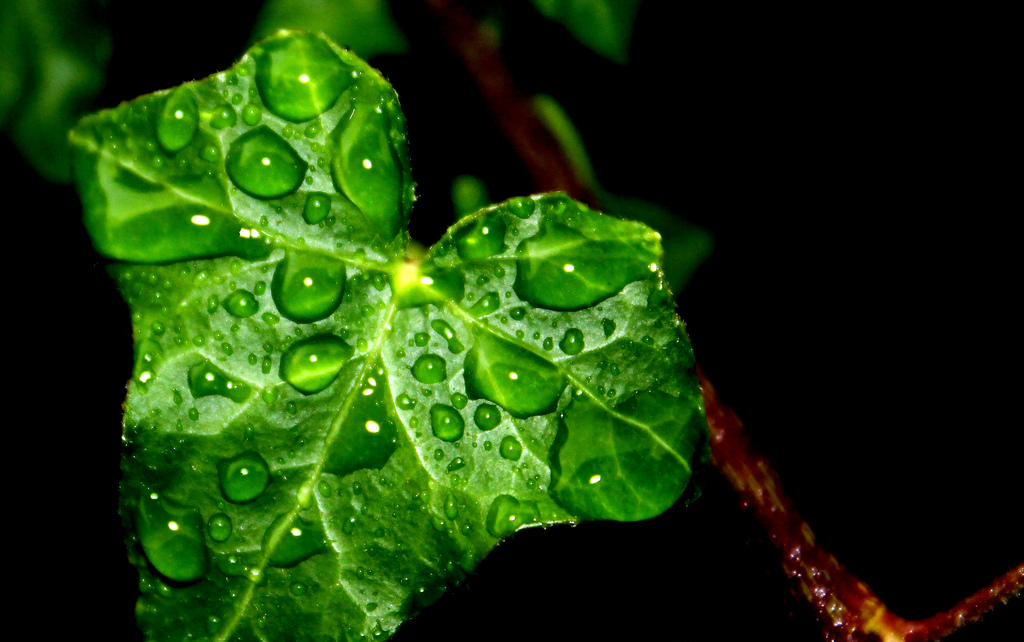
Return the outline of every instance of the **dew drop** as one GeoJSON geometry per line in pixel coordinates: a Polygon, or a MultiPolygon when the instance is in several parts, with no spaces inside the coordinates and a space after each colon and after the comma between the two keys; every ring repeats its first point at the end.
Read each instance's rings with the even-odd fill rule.
{"type": "Polygon", "coordinates": [[[346,281],[345,268],[343,262],[325,256],[295,251],[290,251],[275,269],[271,285],[271,293],[279,311],[287,318],[298,323],[308,323],[326,318],[336,310],[342,301],[346,281]]]}
{"type": "Polygon", "coordinates": [[[214,109],[209,122],[211,127],[218,130],[234,126],[237,121],[237,114],[232,106],[227,104],[222,104],[214,109]]]}
{"type": "Polygon", "coordinates": [[[431,425],[434,436],[445,441],[454,442],[458,440],[463,436],[464,430],[464,421],[460,413],[454,407],[443,404],[434,404],[430,410],[431,425]]]}
{"type": "Polygon", "coordinates": [[[300,392],[307,395],[319,392],[328,387],[337,377],[344,365],[354,354],[353,348],[340,338],[330,334],[323,334],[304,339],[295,343],[287,349],[281,358],[280,377],[300,392]]]}
{"type": "Polygon", "coordinates": [[[446,363],[444,359],[439,356],[431,354],[423,354],[417,359],[412,367],[412,375],[420,382],[426,384],[433,384],[442,382],[447,378],[446,363]]]}
{"type": "Polygon", "coordinates": [[[269,466],[263,457],[256,452],[249,450],[241,453],[232,458],[224,459],[218,462],[217,467],[221,491],[224,498],[233,503],[240,504],[252,501],[260,496],[268,486],[270,479],[269,466]]]}
{"type": "Polygon", "coordinates": [[[493,405],[484,403],[479,405],[474,413],[474,421],[478,428],[483,431],[487,431],[491,430],[499,425],[501,421],[501,414],[499,409],[493,405]]]}
{"type": "Polygon", "coordinates": [[[513,461],[517,461],[520,459],[522,452],[522,446],[519,441],[510,435],[506,435],[502,440],[499,446],[499,452],[502,458],[513,461]]]}
{"type": "Polygon", "coordinates": [[[402,393],[397,397],[396,401],[399,408],[403,410],[410,410],[414,408],[416,404],[416,400],[406,393],[402,393]]]}
{"type": "Polygon", "coordinates": [[[148,560],[159,573],[168,579],[180,582],[188,582],[200,579],[205,575],[208,565],[208,559],[202,518],[198,510],[174,504],[157,493],[144,489],[135,508],[135,523],[140,542],[148,560]]]}
{"type": "Polygon", "coordinates": [[[256,126],[262,120],[262,109],[259,105],[252,103],[248,103],[242,110],[242,119],[245,124],[249,126],[256,126]]]}
{"type": "Polygon", "coordinates": [[[268,565],[275,567],[292,567],[317,554],[325,552],[328,548],[326,535],[321,524],[316,520],[306,521],[297,516],[290,519],[286,513],[277,517],[266,530],[261,546],[266,553],[269,548],[268,565]],[[276,537],[276,545],[271,546],[271,539],[276,537]]]}
{"type": "Polygon", "coordinates": [[[205,360],[191,366],[188,371],[188,382],[191,393],[194,398],[198,398],[211,395],[217,395],[226,397],[237,403],[245,401],[251,393],[251,388],[246,384],[232,378],[208,360],[205,360]]]}
{"type": "Polygon", "coordinates": [[[486,258],[499,254],[504,250],[504,239],[506,231],[505,223],[497,211],[493,210],[473,218],[471,223],[459,226],[452,235],[460,258],[467,260],[486,258]]]}
{"type": "Polygon", "coordinates": [[[566,382],[558,368],[544,358],[512,342],[485,331],[475,332],[475,341],[465,360],[464,375],[467,394],[474,399],[483,398],[502,406],[514,417],[524,418],[553,411],[566,382]]]}
{"type": "Polygon", "coordinates": [[[468,397],[462,393],[456,392],[451,395],[451,401],[453,406],[459,410],[463,409],[467,406],[468,402],[468,397]]]}
{"type": "Polygon", "coordinates": [[[569,328],[565,333],[559,344],[560,350],[564,353],[571,356],[577,355],[584,350],[584,336],[581,330],[574,328],[569,328]]]}
{"type": "Polygon", "coordinates": [[[259,304],[252,292],[242,289],[238,289],[227,296],[223,302],[223,306],[231,315],[241,318],[246,318],[251,316],[259,310],[259,304]]]}
{"type": "Polygon", "coordinates": [[[478,302],[471,307],[468,311],[470,315],[476,318],[480,318],[494,312],[500,308],[501,302],[500,295],[496,292],[492,291],[483,295],[478,302]]]}
{"type": "Polygon", "coordinates": [[[451,325],[441,319],[435,319],[430,322],[430,326],[436,333],[440,335],[446,340],[449,351],[454,354],[458,354],[464,351],[465,347],[458,339],[451,325]]]}
{"type": "Polygon", "coordinates": [[[615,321],[609,318],[602,319],[602,327],[604,334],[605,338],[610,338],[614,333],[616,329],[616,325],[615,321]]]}
{"type": "Polygon", "coordinates": [[[229,516],[223,513],[218,513],[211,516],[207,523],[207,531],[211,539],[217,542],[224,542],[229,538],[232,532],[232,523],[229,516]]]}
{"type": "Polygon", "coordinates": [[[536,506],[533,502],[522,502],[509,495],[500,495],[494,499],[489,509],[485,523],[487,531],[493,536],[500,539],[509,536],[522,526],[537,522],[538,518],[536,506]]]}
{"type": "Polygon", "coordinates": [[[240,189],[250,195],[262,199],[273,199],[282,197],[292,193],[301,185],[307,169],[307,164],[285,140],[266,126],[260,126],[245,133],[232,142],[225,163],[225,168],[232,182],[240,189]]]}
{"type": "Polygon", "coordinates": [[[198,126],[199,116],[195,97],[191,90],[186,87],[180,87],[169,94],[157,122],[157,137],[160,144],[167,152],[177,152],[188,146],[194,138],[198,126]]]}
{"type": "Polygon", "coordinates": [[[356,81],[351,74],[352,69],[341,60],[324,38],[310,34],[294,33],[266,40],[253,52],[256,63],[256,83],[261,97],[269,110],[284,119],[296,123],[310,120],[332,107],[343,92],[356,81]]]}
{"type": "Polygon", "coordinates": [[[303,218],[307,224],[313,225],[321,222],[329,215],[331,208],[331,198],[329,194],[321,192],[312,192],[307,195],[303,212],[303,218]]]}

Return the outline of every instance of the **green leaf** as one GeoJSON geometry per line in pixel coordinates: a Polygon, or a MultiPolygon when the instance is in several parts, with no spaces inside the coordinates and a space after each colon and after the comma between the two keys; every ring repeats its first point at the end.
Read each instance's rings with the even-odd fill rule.
{"type": "Polygon", "coordinates": [[[596,52],[622,65],[627,62],[633,22],[642,0],[533,0],[533,4],[542,15],[564,25],[580,42],[596,52]]]}
{"type": "Polygon", "coordinates": [[[658,266],[659,236],[645,225],[608,217],[558,194],[513,199],[460,219],[424,256],[404,230],[413,199],[403,116],[393,90],[373,69],[320,36],[283,32],[257,45],[230,70],[171,91],[152,94],[84,119],[71,138],[87,227],[99,252],[118,261],[110,269],[131,309],[137,356],[125,408],[121,509],[142,591],[136,614],[148,640],[330,640],[383,637],[464,578],[497,543],[520,528],[593,519],[635,520],[655,515],[692,491],[692,470],[707,458],[706,428],[690,345],[658,266]]]}
{"type": "Polygon", "coordinates": [[[269,0],[263,6],[257,19],[253,34],[255,40],[271,35],[280,29],[289,29],[323,33],[336,42],[349,48],[360,57],[367,58],[382,54],[399,54],[408,52],[409,44],[401,30],[393,20],[386,0],[269,0]]]}
{"type": "Polygon", "coordinates": [[[102,0],[5,0],[0,6],[0,129],[10,138],[33,167],[49,181],[69,182],[70,170],[67,138],[69,130],[88,108],[102,87],[106,63],[110,53],[109,36],[96,20],[102,0]]]}

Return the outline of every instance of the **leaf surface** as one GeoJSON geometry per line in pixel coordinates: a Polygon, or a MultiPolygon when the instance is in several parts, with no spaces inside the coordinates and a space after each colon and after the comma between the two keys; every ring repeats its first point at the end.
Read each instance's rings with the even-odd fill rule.
{"type": "Polygon", "coordinates": [[[140,572],[139,625],[152,640],[335,640],[385,636],[466,576],[497,543],[520,528],[593,519],[637,520],[662,512],[691,488],[692,470],[706,458],[706,429],[691,349],[659,268],[660,237],[646,226],[605,216],[558,194],[517,198],[463,217],[424,256],[409,260],[406,226],[413,199],[403,115],[392,87],[365,63],[322,37],[285,31],[253,47],[231,70],[88,117],[73,131],[74,169],[96,249],[115,261],[110,269],[131,309],[137,356],[125,408],[121,507],[131,559],[140,572]]]}

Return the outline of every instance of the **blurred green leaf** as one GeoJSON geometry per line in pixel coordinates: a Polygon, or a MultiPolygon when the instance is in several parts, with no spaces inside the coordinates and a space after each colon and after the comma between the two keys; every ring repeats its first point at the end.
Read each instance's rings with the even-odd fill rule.
{"type": "Polygon", "coordinates": [[[322,32],[338,43],[349,48],[360,57],[368,58],[381,54],[406,53],[410,45],[392,18],[387,0],[268,0],[260,13],[252,37],[253,42],[273,34],[280,29],[289,29],[313,32],[322,32]]]}
{"type": "Polygon", "coordinates": [[[104,2],[100,0],[5,0],[0,5],[0,129],[10,138],[34,168],[50,181],[67,183],[70,179],[67,133],[80,116],[88,110],[103,84],[106,64],[110,53],[110,36],[96,18],[104,2]]]}
{"type": "Polygon", "coordinates": [[[629,43],[636,14],[642,0],[533,0],[533,4],[542,15],[564,25],[580,42],[601,55],[621,64],[625,64],[628,59],[629,43]]]}
{"type": "Polygon", "coordinates": [[[456,221],[487,206],[490,202],[487,188],[485,184],[480,178],[470,175],[459,175],[452,181],[451,194],[456,221]]]}

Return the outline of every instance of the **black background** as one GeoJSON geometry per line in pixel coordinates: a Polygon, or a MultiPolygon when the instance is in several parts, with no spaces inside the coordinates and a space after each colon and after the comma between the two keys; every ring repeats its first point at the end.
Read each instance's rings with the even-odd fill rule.
{"type": "MultiPolygon", "coordinates": [[[[1001,16],[869,13],[784,14],[675,9],[672,3],[646,2],[638,18],[628,68],[618,68],[578,45],[559,27],[541,22],[526,3],[506,13],[505,49],[512,71],[523,90],[554,94],[578,124],[607,190],[653,200],[714,231],[716,250],[677,299],[700,363],[775,467],[820,541],[900,615],[920,618],[947,607],[1024,559],[1020,526],[1020,419],[1019,244],[1013,220],[1020,217],[1019,114],[1011,119],[1009,57],[1001,16]]],[[[128,313],[84,234],[74,190],[42,183],[4,142],[8,194],[30,195],[8,202],[11,343],[14,349],[9,464],[26,486],[14,483],[17,515],[4,521],[26,547],[22,558],[36,603],[44,603],[40,640],[87,633],[114,640],[141,640],[133,625],[136,575],[126,561],[117,511],[120,411],[132,353],[128,313]]],[[[641,524],[596,523],[524,532],[498,547],[468,580],[400,631],[395,640],[630,639],[682,640],[819,639],[813,616],[790,593],[773,548],[720,476],[709,470],[700,501],[641,524]]],[[[431,244],[452,220],[448,192],[452,176],[473,172],[488,181],[494,201],[531,191],[526,174],[488,118],[474,88],[415,3],[403,3],[396,13],[418,55],[373,60],[395,86],[409,120],[412,160],[420,197],[413,215],[413,238],[431,244]]],[[[101,108],[224,69],[244,50],[255,14],[187,1],[157,15],[130,2],[113,2],[107,9],[115,46],[101,108]]],[[[1007,640],[1024,630],[1019,599],[951,640],[1007,640]]]]}

